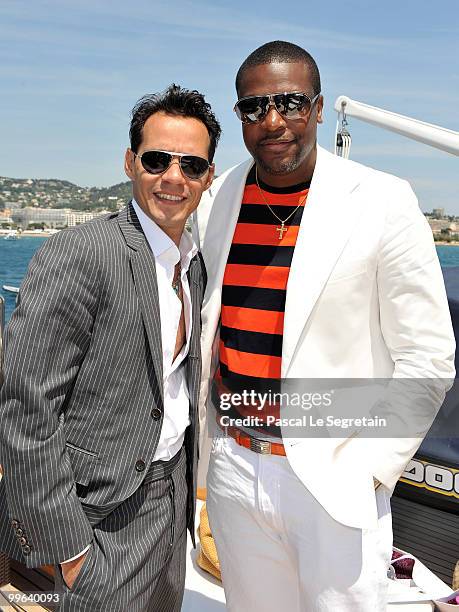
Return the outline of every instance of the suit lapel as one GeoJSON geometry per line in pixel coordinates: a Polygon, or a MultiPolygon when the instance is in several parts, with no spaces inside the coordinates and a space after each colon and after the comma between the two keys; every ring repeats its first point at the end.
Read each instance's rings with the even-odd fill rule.
{"type": "Polygon", "coordinates": [[[201,327],[201,312],[202,292],[203,290],[199,259],[196,257],[191,261],[188,276],[192,306],[192,329],[188,356],[186,362],[186,370],[188,387],[190,402],[190,416],[192,427],[194,427],[197,413],[198,387],[201,371],[201,353],[200,349],[201,327]]]}
{"type": "Polygon", "coordinates": [[[154,256],[148,244],[132,205],[130,202],[128,206],[119,216],[119,225],[127,244],[130,248],[130,263],[133,279],[137,294],[151,354],[161,400],[163,400],[163,361],[161,335],[161,328],[158,291],[154,256]]]}
{"type": "Polygon", "coordinates": [[[185,444],[188,461],[188,465],[192,466],[190,477],[191,481],[189,488],[188,501],[188,515],[189,519],[188,526],[194,544],[195,531],[194,527],[198,450],[199,430],[198,409],[199,383],[201,375],[201,354],[200,349],[201,327],[201,306],[203,291],[203,276],[199,259],[196,255],[192,260],[187,274],[189,283],[192,307],[192,329],[188,356],[186,360],[186,376],[188,385],[190,412],[190,426],[185,433],[185,444]]]}
{"type": "Polygon", "coordinates": [[[221,176],[222,183],[214,194],[216,188],[212,185],[203,195],[199,206],[196,212],[198,231],[197,241],[204,256],[208,279],[214,284],[218,284],[216,275],[218,271],[225,267],[228,254],[230,249],[234,231],[240,209],[247,176],[254,162],[250,159],[229,170],[225,181],[221,176]],[[219,247],[218,256],[214,256],[216,243],[219,247]],[[209,252],[211,256],[207,257],[209,252]]]}
{"type": "Polygon", "coordinates": [[[200,314],[202,298],[203,284],[202,285],[201,266],[197,255],[190,261],[190,266],[187,274],[189,283],[192,307],[192,330],[189,351],[189,356],[199,358],[200,356],[200,329],[201,325],[200,320],[200,314]]]}
{"type": "Polygon", "coordinates": [[[352,167],[318,146],[317,161],[294,252],[287,287],[284,324],[282,367],[282,377],[286,377],[291,363],[301,339],[303,330],[324,287],[339,257],[346,245],[358,217],[362,204],[357,197],[352,199],[351,195],[363,176],[355,174],[352,167]]]}

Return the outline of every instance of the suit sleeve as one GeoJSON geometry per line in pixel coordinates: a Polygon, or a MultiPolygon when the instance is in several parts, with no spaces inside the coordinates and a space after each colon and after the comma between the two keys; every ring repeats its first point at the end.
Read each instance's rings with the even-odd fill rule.
{"type": "Polygon", "coordinates": [[[7,328],[4,381],[0,397],[0,420],[1,452],[9,511],[13,530],[22,533],[21,545],[25,563],[30,567],[58,563],[79,553],[92,541],[93,533],[76,493],[74,477],[65,444],[65,407],[89,345],[97,309],[99,285],[94,246],[79,230],[69,230],[49,239],[33,258],[19,294],[19,303],[7,328]]]}
{"type": "Polygon", "coordinates": [[[455,342],[443,279],[430,228],[418,205],[417,200],[409,184],[404,181],[397,184],[384,229],[379,250],[377,277],[381,332],[394,363],[393,379],[388,385],[383,408],[391,428],[390,434],[399,436],[371,440],[370,456],[374,459],[374,476],[389,488],[393,487],[419,446],[431,425],[455,377],[454,362],[455,342]]]}

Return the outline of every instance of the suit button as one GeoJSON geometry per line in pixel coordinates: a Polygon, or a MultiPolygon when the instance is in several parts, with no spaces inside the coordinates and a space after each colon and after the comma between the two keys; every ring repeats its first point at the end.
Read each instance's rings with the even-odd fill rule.
{"type": "Polygon", "coordinates": [[[22,551],[24,555],[29,555],[31,551],[31,547],[28,545],[27,545],[23,547],[22,551]]]}
{"type": "Polygon", "coordinates": [[[18,541],[21,546],[25,546],[27,543],[27,539],[24,537],[20,537],[18,541]]]}
{"type": "Polygon", "coordinates": [[[17,537],[20,537],[24,535],[24,533],[22,529],[19,528],[15,530],[17,531],[15,532],[17,537]]]}
{"type": "Polygon", "coordinates": [[[19,526],[19,522],[16,520],[12,520],[11,524],[13,528],[13,529],[17,529],[19,526]]]}
{"type": "Polygon", "coordinates": [[[139,472],[143,472],[145,469],[146,465],[144,461],[142,460],[138,460],[135,465],[135,469],[139,472]]]}
{"type": "Polygon", "coordinates": [[[162,411],[158,408],[154,408],[151,412],[151,415],[154,420],[158,420],[160,419],[162,415],[162,411]]]}

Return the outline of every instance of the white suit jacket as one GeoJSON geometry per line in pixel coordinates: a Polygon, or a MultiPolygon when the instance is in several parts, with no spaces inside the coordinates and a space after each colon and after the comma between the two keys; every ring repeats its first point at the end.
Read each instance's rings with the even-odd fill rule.
{"type": "MultiPolygon", "coordinates": [[[[454,377],[454,338],[442,275],[429,226],[408,183],[398,178],[335,156],[318,146],[316,164],[292,261],[286,295],[282,358],[282,378],[391,378],[438,379],[439,384],[428,399],[428,420],[414,438],[365,439],[354,433],[347,438],[284,439],[287,457],[294,472],[334,519],[346,525],[363,528],[373,527],[377,519],[373,476],[392,490],[430,426],[454,377]]],[[[207,269],[208,279],[202,314],[202,346],[203,374],[200,405],[201,432],[204,432],[209,385],[218,362],[217,348],[223,277],[247,175],[253,163],[249,160],[225,172],[203,196],[195,216],[195,237],[199,243],[207,269]]],[[[412,406],[395,406],[402,421],[413,417],[412,406]]]]}

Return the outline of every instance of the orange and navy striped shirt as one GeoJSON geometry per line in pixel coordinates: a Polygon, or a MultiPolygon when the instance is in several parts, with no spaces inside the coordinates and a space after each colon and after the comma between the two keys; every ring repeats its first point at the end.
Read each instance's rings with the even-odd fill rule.
{"type": "MultiPolygon", "coordinates": [[[[221,390],[238,392],[242,389],[275,389],[281,375],[283,327],[287,284],[291,263],[310,183],[304,183],[286,188],[274,188],[259,181],[263,194],[255,182],[255,166],[248,175],[238,218],[224,274],[222,294],[220,351],[220,366],[216,376],[217,387],[221,390]],[[267,201],[277,217],[284,220],[294,213],[285,224],[286,231],[281,238],[277,229],[282,225],[267,206],[267,201]],[[293,212],[300,202],[299,208],[293,212]]],[[[245,412],[239,408],[237,417],[245,412]]]]}

